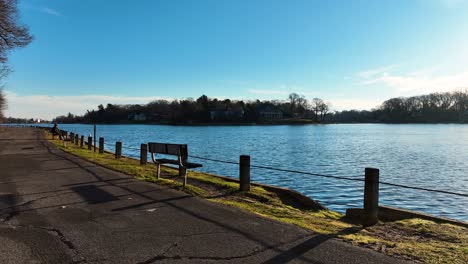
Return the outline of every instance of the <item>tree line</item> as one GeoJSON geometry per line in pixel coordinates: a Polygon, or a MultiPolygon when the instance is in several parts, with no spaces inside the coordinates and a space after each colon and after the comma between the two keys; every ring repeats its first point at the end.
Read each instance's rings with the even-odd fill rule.
{"type": "Polygon", "coordinates": [[[329,116],[328,121],[339,123],[398,123],[468,123],[468,90],[439,93],[434,93],[418,96],[393,98],[383,102],[381,106],[370,111],[356,111],[356,110],[337,112],[329,116]]]}
{"type": "Polygon", "coordinates": [[[304,96],[292,92],[286,100],[254,101],[248,101],[224,99],[210,98],[204,94],[195,100],[191,98],[180,100],[156,100],[144,105],[124,105],[108,104],[105,106],[99,105],[97,110],[89,110],[83,115],[74,115],[70,113],[68,115],[60,116],[54,119],[55,122],[66,123],[117,123],[138,122],[183,123],[238,123],[281,122],[289,120],[304,120],[308,122],[324,122],[330,108],[322,99],[315,98],[309,102],[304,96]]]}
{"type": "Polygon", "coordinates": [[[196,99],[172,100],[156,100],[144,105],[121,105],[107,104],[107,106],[99,105],[97,110],[88,110],[83,116],[76,116],[72,114],[58,117],[53,121],[63,123],[123,123],[134,122],[175,123],[179,124],[190,123],[243,123],[280,122],[295,121],[305,123],[468,123],[468,90],[440,93],[434,93],[418,96],[392,98],[384,102],[378,107],[372,110],[351,110],[330,112],[331,105],[316,97],[309,101],[303,96],[292,92],[286,100],[254,101],[247,101],[210,98],[204,95],[196,99]],[[262,113],[281,113],[273,119],[262,119],[262,113]]]}

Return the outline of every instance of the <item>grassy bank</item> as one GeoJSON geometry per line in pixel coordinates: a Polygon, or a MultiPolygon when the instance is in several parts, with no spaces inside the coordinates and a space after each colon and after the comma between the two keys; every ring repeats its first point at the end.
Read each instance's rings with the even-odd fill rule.
{"type": "Polygon", "coordinates": [[[346,222],[341,214],[323,209],[319,204],[306,206],[284,194],[261,186],[254,186],[250,192],[238,192],[238,183],[204,173],[190,171],[188,175],[188,185],[182,189],[181,179],[177,175],[177,170],[162,166],[162,179],[156,179],[154,165],[148,164],[143,166],[136,160],[127,158],[115,159],[113,154],[109,153],[99,154],[71,144],[64,148],[62,142],[58,140],[52,140],[48,137],[49,141],[57,147],[70,153],[111,169],[119,171],[139,179],[169,186],[203,198],[211,201],[243,209],[256,214],[279,221],[296,225],[311,230],[328,238],[337,238],[362,247],[367,247],[385,254],[427,263],[468,263],[468,229],[462,227],[446,224],[439,224],[429,221],[418,219],[412,219],[393,222],[380,223],[372,227],[364,229],[359,226],[346,222]]]}

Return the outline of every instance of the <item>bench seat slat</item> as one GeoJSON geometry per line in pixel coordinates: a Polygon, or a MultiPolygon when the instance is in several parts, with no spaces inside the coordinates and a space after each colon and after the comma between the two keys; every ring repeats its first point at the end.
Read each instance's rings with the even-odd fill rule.
{"type": "Polygon", "coordinates": [[[195,168],[202,167],[202,164],[195,163],[191,163],[189,162],[185,164],[185,167],[190,168],[195,168]]]}
{"type": "MultiPolygon", "coordinates": [[[[179,164],[178,160],[173,160],[167,159],[161,158],[163,159],[154,159],[158,162],[162,164],[170,164],[179,165],[179,164]]],[[[195,168],[202,167],[202,164],[195,163],[191,163],[189,162],[185,164],[185,167],[190,168],[195,168]]]]}
{"type": "Polygon", "coordinates": [[[154,159],[158,162],[162,164],[164,163],[167,164],[173,164],[177,165],[179,164],[178,160],[173,160],[167,159],[161,158],[163,159],[154,159]]]}

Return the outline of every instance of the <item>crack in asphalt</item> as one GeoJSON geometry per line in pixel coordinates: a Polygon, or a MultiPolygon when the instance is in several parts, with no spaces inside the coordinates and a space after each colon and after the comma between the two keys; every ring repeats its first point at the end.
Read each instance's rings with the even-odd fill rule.
{"type": "MultiPolygon", "coordinates": [[[[142,262],[137,262],[137,264],[148,264],[158,260],[160,260],[158,254],[158,256],[151,258],[142,262]]],[[[177,242],[172,242],[171,245],[164,250],[163,251],[161,254],[162,255],[164,255],[168,252],[173,248],[178,246],[177,242]]]]}
{"type": "Polygon", "coordinates": [[[236,256],[225,257],[209,256],[182,256],[178,255],[172,256],[166,256],[168,251],[173,248],[173,246],[164,251],[163,253],[151,258],[141,262],[138,262],[138,264],[149,264],[158,261],[170,259],[175,260],[187,259],[190,260],[232,260],[246,258],[254,256],[275,248],[281,247],[286,245],[291,244],[306,238],[310,236],[310,234],[304,235],[291,240],[261,248],[255,250],[247,254],[236,256]]]}
{"type": "MultiPolygon", "coordinates": [[[[13,209],[19,207],[23,207],[28,206],[38,201],[50,198],[57,197],[64,194],[67,194],[67,192],[60,192],[62,193],[57,193],[53,195],[49,195],[40,197],[17,204],[12,205],[7,207],[1,208],[0,210],[4,210],[13,209]]],[[[16,210],[12,212],[16,214],[16,210]]]]}
{"type": "Polygon", "coordinates": [[[17,204],[0,209],[0,211],[4,211],[3,210],[7,211],[11,210],[11,211],[7,213],[5,218],[1,219],[0,220],[0,221],[4,222],[8,222],[14,217],[19,214],[19,211],[18,211],[13,208],[19,207],[28,206],[37,201],[49,198],[54,196],[44,196],[46,197],[41,197],[31,200],[27,201],[17,204]]]}
{"type": "Polygon", "coordinates": [[[87,261],[85,257],[81,256],[81,254],[77,248],[73,243],[73,242],[66,238],[65,234],[60,230],[56,228],[40,226],[30,225],[26,225],[7,223],[0,223],[0,226],[6,226],[12,228],[32,228],[36,229],[43,230],[54,235],[54,236],[58,237],[59,241],[67,247],[72,253],[73,264],[86,263],[87,263],[87,261]]]}

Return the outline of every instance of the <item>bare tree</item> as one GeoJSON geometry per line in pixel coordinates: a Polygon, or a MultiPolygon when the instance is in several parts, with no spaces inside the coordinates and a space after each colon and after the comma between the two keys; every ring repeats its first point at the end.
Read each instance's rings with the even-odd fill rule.
{"type": "Polygon", "coordinates": [[[290,104],[290,108],[291,114],[299,113],[303,113],[306,110],[308,102],[304,95],[300,95],[296,93],[290,93],[288,97],[290,104]]]}
{"type": "Polygon", "coordinates": [[[3,111],[6,107],[6,102],[3,92],[0,87],[0,123],[4,122],[3,121],[3,111]]]}
{"type": "Polygon", "coordinates": [[[319,120],[319,115],[321,107],[322,103],[323,105],[323,100],[319,98],[313,98],[310,105],[311,109],[314,114],[315,117],[315,121],[318,122],[319,120]]]}
{"type": "Polygon", "coordinates": [[[311,102],[311,109],[314,114],[315,118],[315,121],[320,122],[318,121],[322,122],[325,120],[325,116],[327,115],[330,110],[330,109],[329,105],[319,98],[313,98],[311,102]]]}
{"type": "Polygon", "coordinates": [[[289,94],[288,98],[290,102],[291,111],[292,115],[294,113],[297,106],[298,101],[300,97],[300,95],[296,93],[293,93],[289,94]]]}
{"type": "MultiPolygon", "coordinates": [[[[8,52],[16,48],[23,47],[27,45],[33,40],[27,28],[19,23],[19,16],[17,8],[17,0],[0,0],[0,80],[4,78],[10,71],[10,70],[7,64],[8,58],[8,52]]],[[[3,111],[6,106],[6,99],[0,87],[0,122],[3,115],[3,111]]]]}
{"type": "Polygon", "coordinates": [[[33,40],[29,33],[28,28],[18,23],[19,17],[17,7],[17,0],[0,0],[0,63],[7,63],[7,53],[11,50],[19,47],[23,47],[29,44],[33,40]]]}
{"type": "Polygon", "coordinates": [[[322,105],[321,103],[319,107],[320,115],[321,122],[324,122],[325,121],[325,117],[328,113],[330,109],[330,108],[329,104],[326,103],[322,101],[322,105]]]}

